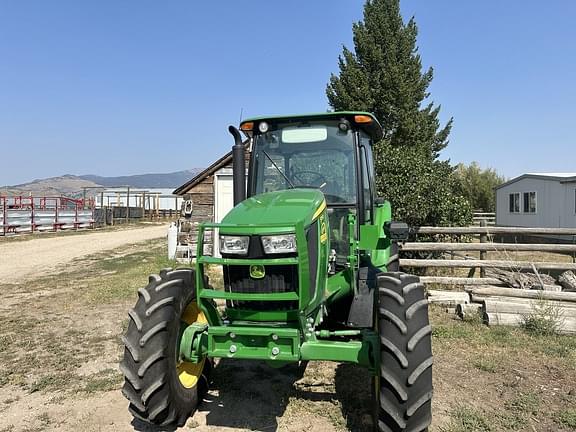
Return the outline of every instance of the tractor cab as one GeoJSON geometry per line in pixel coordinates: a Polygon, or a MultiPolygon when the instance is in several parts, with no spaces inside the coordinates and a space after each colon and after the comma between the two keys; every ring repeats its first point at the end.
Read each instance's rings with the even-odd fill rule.
{"type": "Polygon", "coordinates": [[[346,265],[349,252],[350,237],[348,217],[352,213],[360,224],[373,223],[375,186],[371,144],[382,138],[382,132],[379,123],[371,114],[339,112],[286,117],[264,117],[246,120],[239,127],[251,140],[252,148],[248,179],[247,196],[252,197],[263,193],[302,188],[317,189],[323,193],[327,206],[331,252],[338,270],[346,265]]]}

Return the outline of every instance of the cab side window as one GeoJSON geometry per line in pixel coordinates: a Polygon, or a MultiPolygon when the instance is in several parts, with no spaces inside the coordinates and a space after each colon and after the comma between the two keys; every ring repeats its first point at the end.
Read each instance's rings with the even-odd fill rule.
{"type": "Polygon", "coordinates": [[[362,167],[363,192],[364,196],[364,203],[366,210],[365,220],[369,223],[373,222],[373,208],[374,204],[373,199],[376,194],[374,172],[374,164],[372,150],[372,141],[365,132],[360,132],[360,137],[361,151],[360,151],[362,167]]]}

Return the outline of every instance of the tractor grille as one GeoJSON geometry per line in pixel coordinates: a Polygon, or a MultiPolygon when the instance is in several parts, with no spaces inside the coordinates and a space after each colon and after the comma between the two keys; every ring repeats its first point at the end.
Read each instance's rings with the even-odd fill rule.
{"type": "MultiPolygon", "coordinates": [[[[250,277],[250,273],[249,266],[241,265],[224,266],[224,281],[226,291],[236,293],[275,293],[298,292],[298,274],[296,265],[273,265],[265,267],[265,276],[261,279],[254,279],[250,277]]],[[[274,310],[292,310],[298,308],[298,301],[292,301],[272,302],[270,301],[229,301],[227,307],[232,307],[259,311],[274,310]]]]}

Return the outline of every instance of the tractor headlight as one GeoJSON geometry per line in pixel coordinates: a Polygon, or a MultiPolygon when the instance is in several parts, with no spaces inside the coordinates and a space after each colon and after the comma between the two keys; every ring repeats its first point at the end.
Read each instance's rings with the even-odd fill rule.
{"type": "Polygon", "coordinates": [[[296,238],[295,234],[283,234],[285,235],[263,236],[261,238],[263,247],[265,254],[271,254],[292,253],[296,252],[296,238]]]}
{"type": "Polygon", "coordinates": [[[248,252],[249,236],[236,236],[220,235],[220,252],[226,254],[233,254],[246,255],[248,252]]]}

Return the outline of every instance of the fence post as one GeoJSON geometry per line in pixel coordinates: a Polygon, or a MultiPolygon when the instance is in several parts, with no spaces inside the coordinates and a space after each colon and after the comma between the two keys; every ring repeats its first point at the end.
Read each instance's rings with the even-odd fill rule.
{"type": "Polygon", "coordinates": [[[35,211],[34,200],[32,197],[31,215],[31,233],[34,233],[35,231],[35,211]]]}
{"type": "Polygon", "coordinates": [[[130,223],[129,222],[130,214],[130,187],[127,187],[126,197],[126,224],[130,223]]]}
{"type": "Polygon", "coordinates": [[[0,197],[1,202],[2,200],[3,206],[3,236],[6,236],[7,230],[7,205],[6,198],[4,197],[0,197]]]}
{"type": "MultiPolygon", "coordinates": [[[[487,243],[488,239],[486,233],[482,233],[481,235],[480,233],[480,243],[487,243]]],[[[486,270],[483,266],[481,269],[480,267],[480,274],[481,278],[487,277],[486,276],[486,270]]],[[[486,251],[480,251],[480,260],[485,260],[487,255],[486,251]]],[[[485,219],[480,221],[480,226],[485,228],[487,224],[485,219]]]]}

